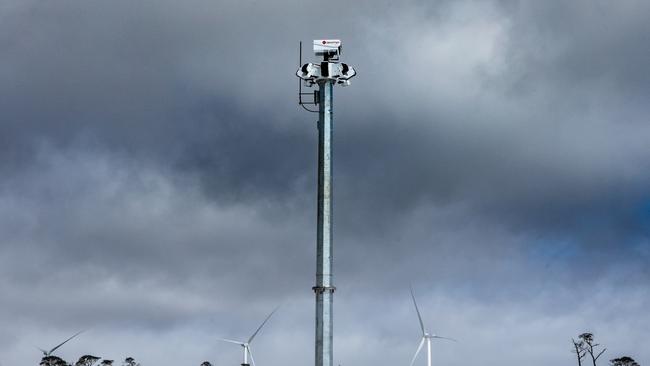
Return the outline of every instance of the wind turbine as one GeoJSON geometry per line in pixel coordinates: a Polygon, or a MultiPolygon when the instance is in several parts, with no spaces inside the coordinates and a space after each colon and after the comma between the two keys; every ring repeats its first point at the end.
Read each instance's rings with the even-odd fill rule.
{"type": "Polygon", "coordinates": [[[85,331],[80,331],[75,334],[56,346],[50,350],[49,351],[36,347],[43,353],[44,357],[48,357],[52,355],[53,352],[69,341],[76,337],[80,334],[84,332],[85,331]]]}
{"type": "Polygon", "coordinates": [[[253,365],[255,366],[255,362],[252,353],[250,349],[250,345],[253,340],[258,333],[270,318],[278,309],[277,307],[270,313],[253,334],[249,337],[247,341],[240,341],[228,339],[218,339],[221,341],[237,344],[243,347],[243,361],[242,366],[249,366],[248,359],[249,355],[253,365]]]}
{"type": "Polygon", "coordinates": [[[410,288],[411,294],[418,318],[422,333],[422,338],[409,366],[413,366],[414,363],[426,340],[427,346],[427,366],[431,366],[431,339],[442,339],[457,342],[457,340],[450,338],[437,335],[429,332],[425,329],[416,301],[412,288],[410,288]]]}

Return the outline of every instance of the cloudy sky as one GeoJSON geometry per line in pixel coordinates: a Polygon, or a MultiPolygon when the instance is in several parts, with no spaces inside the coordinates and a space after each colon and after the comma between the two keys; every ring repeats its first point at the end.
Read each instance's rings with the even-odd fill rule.
{"type": "Polygon", "coordinates": [[[283,305],[252,345],[258,366],[309,365],[313,363],[315,240],[316,116],[300,109],[296,102],[297,42],[321,38],[342,38],[344,59],[360,72],[350,87],[335,90],[335,362],[343,366],[408,365],[419,340],[417,319],[407,289],[411,282],[430,330],[461,340],[457,343],[434,343],[434,365],[573,365],[570,338],[589,330],[608,348],[602,360],[629,354],[642,364],[650,363],[647,336],[650,332],[650,88],[650,2],[640,0],[450,1],[160,1],[0,0],[0,365],[36,365],[41,358],[34,346],[48,348],[81,329],[89,330],[57,353],[72,362],[85,353],[118,360],[131,355],[146,365],[238,365],[240,349],[217,338],[247,338],[274,307],[283,305]]]}

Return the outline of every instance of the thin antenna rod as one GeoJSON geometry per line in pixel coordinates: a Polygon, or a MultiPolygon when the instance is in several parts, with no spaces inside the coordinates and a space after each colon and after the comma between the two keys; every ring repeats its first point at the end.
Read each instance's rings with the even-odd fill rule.
{"type": "MultiPolygon", "coordinates": [[[[301,68],[302,66],[302,41],[300,41],[299,44],[299,62],[298,67],[301,68]]],[[[299,104],[302,105],[302,80],[300,79],[298,79],[299,85],[299,104]]]]}

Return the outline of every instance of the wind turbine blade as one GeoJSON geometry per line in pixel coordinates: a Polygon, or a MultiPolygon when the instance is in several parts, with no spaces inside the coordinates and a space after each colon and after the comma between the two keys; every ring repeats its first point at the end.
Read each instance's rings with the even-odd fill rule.
{"type": "Polygon", "coordinates": [[[76,337],[80,334],[84,332],[85,331],[80,331],[64,341],[55,347],[51,349],[48,353],[49,354],[51,354],[57,349],[72,339],[76,337]]]}
{"type": "Polygon", "coordinates": [[[414,363],[418,355],[422,348],[425,341],[425,338],[422,338],[420,343],[415,353],[409,366],[413,366],[414,363]]]}
{"type": "Polygon", "coordinates": [[[413,301],[416,311],[421,328],[423,335],[426,333],[421,316],[421,315],[418,308],[414,294],[412,286],[411,286],[410,290],[413,301]]]}
{"type": "Polygon", "coordinates": [[[432,336],[432,338],[443,339],[452,341],[457,342],[459,341],[457,340],[452,338],[439,336],[432,336]]]}
{"type": "Polygon", "coordinates": [[[248,340],[247,344],[248,343],[250,344],[254,338],[262,328],[265,324],[271,317],[279,308],[280,307],[276,307],[266,318],[253,334],[248,340]]]}
{"type": "Polygon", "coordinates": [[[252,365],[255,366],[256,366],[255,363],[254,358],[250,349],[250,347],[247,347],[247,350],[251,359],[252,365]]]}
{"type": "Polygon", "coordinates": [[[244,345],[246,343],[242,342],[228,339],[220,338],[221,339],[217,339],[220,341],[232,343],[240,345],[244,345]]]}

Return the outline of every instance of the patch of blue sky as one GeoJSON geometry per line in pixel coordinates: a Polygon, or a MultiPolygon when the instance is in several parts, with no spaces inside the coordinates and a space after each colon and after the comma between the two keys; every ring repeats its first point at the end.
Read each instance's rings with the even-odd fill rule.
{"type": "Polygon", "coordinates": [[[643,201],[639,206],[637,213],[637,217],[643,227],[646,231],[646,235],[650,235],[650,198],[643,201]]]}
{"type": "Polygon", "coordinates": [[[546,267],[552,263],[557,264],[563,264],[571,261],[578,257],[582,254],[581,246],[574,240],[570,238],[550,237],[540,237],[533,241],[528,250],[528,259],[537,262],[544,263],[546,267]]]}

